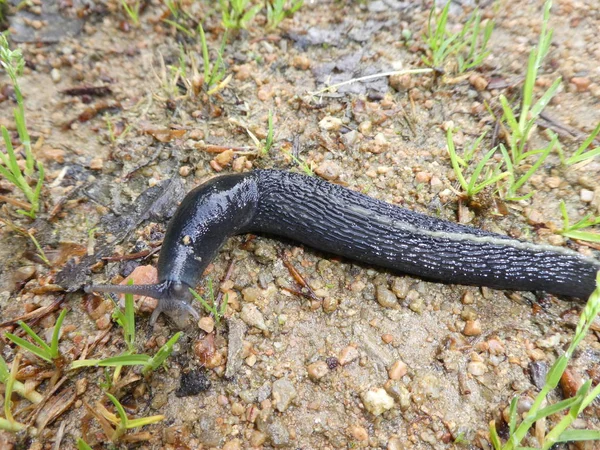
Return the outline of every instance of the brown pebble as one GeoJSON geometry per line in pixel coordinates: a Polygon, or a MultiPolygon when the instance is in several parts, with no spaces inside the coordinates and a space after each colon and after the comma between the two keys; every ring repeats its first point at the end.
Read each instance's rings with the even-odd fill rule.
{"type": "Polygon", "coordinates": [[[231,406],[231,413],[236,416],[241,416],[245,413],[245,409],[243,405],[242,404],[238,402],[234,402],[231,406]]]}
{"type": "Polygon", "coordinates": [[[393,342],[394,341],[394,337],[392,334],[386,333],[381,336],[382,341],[386,344],[389,344],[393,342]]]}
{"type": "Polygon", "coordinates": [[[229,165],[233,159],[233,157],[234,153],[232,149],[230,149],[221,153],[215,157],[215,161],[220,165],[218,166],[224,167],[229,165]]]}
{"type": "Polygon", "coordinates": [[[561,182],[561,178],[559,177],[547,177],[545,181],[546,185],[549,187],[554,189],[559,187],[561,182]]]}
{"type": "Polygon", "coordinates": [[[418,183],[429,183],[432,177],[432,173],[426,172],[420,171],[422,172],[417,172],[415,176],[415,181],[418,183]]]}
{"type": "Polygon", "coordinates": [[[259,447],[263,445],[265,443],[267,436],[266,434],[262,432],[257,430],[253,430],[250,437],[249,442],[252,447],[259,447]]]}
{"type": "Polygon", "coordinates": [[[315,170],[316,173],[323,178],[330,181],[336,180],[339,176],[341,169],[339,165],[335,162],[330,160],[326,160],[320,164],[315,170]]]}
{"type": "Polygon", "coordinates": [[[325,361],[318,361],[307,366],[307,371],[309,378],[313,381],[317,381],[324,377],[330,371],[325,361]]]}
{"type": "Polygon", "coordinates": [[[466,305],[469,305],[474,303],[474,296],[472,292],[468,291],[464,293],[461,299],[462,303],[466,305]]]}
{"type": "Polygon", "coordinates": [[[560,381],[561,389],[565,398],[569,398],[574,397],[579,389],[583,383],[582,377],[575,371],[572,368],[568,367],[562,375],[560,381]]]}
{"type": "Polygon", "coordinates": [[[239,450],[242,448],[240,439],[234,439],[231,441],[227,442],[223,445],[222,450],[239,450]]]}
{"type": "Polygon", "coordinates": [[[185,177],[189,176],[190,172],[191,174],[191,170],[190,166],[182,166],[181,168],[180,166],[179,172],[180,176],[185,177]]]}
{"type": "Polygon", "coordinates": [[[475,73],[469,77],[469,82],[476,90],[480,92],[485,90],[487,88],[488,82],[484,77],[479,74],[475,73]]]}
{"type": "Polygon", "coordinates": [[[355,426],[351,426],[349,430],[351,435],[357,440],[360,441],[367,441],[369,436],[367,431],[364,427],[357,425],[353,425],[355,426]]]}
{"type": "Polygon", "coordinates": [[[324,312],[329,313],[331,313],[338,309],[339,303],[337,299],[333,297],[325,297],[325,298],[322,303],[322,307],[324,312]]]}
{"type": "Polygon", "coordinates": [[[582,92],[586,91],[589,87],[591,83],[591,82],[590,78],[586,77],[574,77],[570,79],[571,83],[575,85],[577,92],[582,92]]]}
{"type": "Polygon", "coordinates": [[[355,360],[359,358],[359,353],[355,346],[346,346],[340,353],[338,359],[339,363],[343,366],[346,365],[355,360]]]}
{"type": "Polygon", "coordinates": [[[391,380],[400,380],[407,372],[407,365],[401,360],[396,360],[389,369],[388,371],[388,375],[391,380]]]}
{"type": "Polygon", "coordinates": [[[92,170],[102,170],[103,166],[103,162],[102,158],[95,158],[90,161],[89,168],[92,170]]]}
{"type": "Polygon", "coordinates": [[[307,70],[311,67],[311,62],[309,58],[304,55],[297,55],[293,57],[292,62],[292,66],[297,69],[303,70],[307,70]]]}
{"type": "Polygon", "coordinates": [[[198,326],[199,328],[207,333],[212,333],[214,329],[215,323],[213,318],[209,316],[206,316],[201,318],[198,322],[198,326]]]}
{"type": "Polygon", "coordinates": [[[464,335],[469,336],[476,336],[481,334],[482,332],[481,326],[479,320],[467,320],[464,327],[463,332],[464,335]]]}

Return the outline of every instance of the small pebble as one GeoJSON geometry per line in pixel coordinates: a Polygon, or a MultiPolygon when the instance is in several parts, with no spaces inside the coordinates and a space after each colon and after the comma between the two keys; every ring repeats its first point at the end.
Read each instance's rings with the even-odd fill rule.
{"type": "Polygon", "coordinates": [[[56,83],[60,82],[61,78],[61,73],[57,68],[53,68],[55,69],[52,69],[50,74],[53,82],[56,83]]]}
{"type": "Polygon", "coordinates": [[[258,430],[253,430],[250,437],[249,442],[252,447],[259,447],[263,445],[265,443],[267,436],[266,434],[258,430]]]}
{"type": "Polygon", "coordinates": [[[250,326],[255,327],[261,330],[266,331],[267,327],[264,320],[264,316],[256,306],[252,304],[244,304],[241,311],[240,316],[243,321],[250,326]]]}
{"type": "Polygon", "coordinates": [[[357,440],[362,442],[363,441],[367,441],[369,436],[367,431],[364,427],[356,425],[350,427],[350,434],[357,440]]]}
{"type": "Polygon", "coordinates": [[[472,292],[468,291],[464,293],[461,299],[462,303],[466,305],[470,305],[474,303],[474,296],[472,292]]]}
{"type": "Polygon", "coordinates": [[[190,166],[182,166],[181,168],[180,166],[179,172],[180,176],[185,177],[189,176],[190,172],[191,174],[191,170],[190,166]]]}
{"type": "Polygon", "coordinates": [[[90,161],[89,168],[92,170],[102,170],[103,166],[103,162],[102,158],[98,158],[95,158],[90,161]]]}
{"type": "Polygon", "coordinates": [[[382,341],[386,344],[389,344],[393,342],[394,341],[394,337],[392,334],[386,333],[381,336],[382,341]]]}
{"type": "Polygon", "coordinates": [[[545,181],[546,185],[551,188],[557,188],[559,187],[561,182],[561,178],[557,177],[547,177],[545,181]]]}
{"type": "Polygon", "coordinates": [[[480,92],[485,90],[487,88],[488,82],[484,77],[479,74],[475,73],[469,77],[469,82],[476,90],[480,92]]]}
{"type": "Polygon", "coordinates": [[[344,366],[355,360],[359,358],[359,353],[355,346],[346,346],[340,353],[338,359],[340,365],[344,366]]]}
{"type": "Polygon", "coordinates": [[[469,363],[467,369],[469,373],[475,376],[480,376],[486,373],[487,369],[484,363],[479,361],[474,361],[469,363]]]}
{"type": "Polygon", "coordinates": [[[202,317],[198,322],[198,327],[202,330],[207,333],[212,333],[214,329],[215,323],[213,318],[209,316],[205,316],[207,317],[202,317]]]}
{"type": "Polygon", "coordinates": [[[574,77],[570,79],[571,83],[575,85],[577,92],[585,92],[589,87],[591,83],[591,82],[590,78],[586,77],[574,77]]]}
{"type": "Polygon", "coordinates": [[[293,57],[292,62],[292,66],[297,69],[302,70],[307,70],[310,68],[311,62],[309,58],[307,56],[303,55],[297,55],[293,57]]]}
{"type": "Polygon", "coordinates": [[[326,160],[320,164],[315,170],[316,173],[323,178],[330,181],[336,180],[339,176],[341,171],[341,167],[336,163],[330,160],[326,160]]]}
{"type": "Polygon", "coordinates": [[[296,390],[293,384],[286,378],[281,378],[273,383],[272,388],[272,396],[274,403],[275,407],[279,412],[283,412],[288,409],[292,401],[296,398],[297,394],[296,390]]]}
{"type": "Polygon", "coordinates": [[[369,390],[362,394],[361,398],[364,406],[370,413],[377,416],[390,409],[394,406],[394,399],[382,388],[374,388],[369,390]]]}
{"type": "Polygon", "coordinates": [[[376,299],[380,305],[386,308],[393,308],[398,306],[397,298],[392,291],[390,291],[385,285],[381,284],[377,285],[376,292],[376,299]]]}
{"type": "Polygon", "coordinates": [[[594,197],[594,192],[590,190],[586,189],[582,189],[580,192],[580,197],[583,202],[590,203],[593,201],[594,197]]]}
{"type": "Polygon", "coordinates": [[[322,130],[327,131],[338,131],[341,127],[343,123],[341,119],[329,116],[328,116],[324,118],[319,122],[319,126],[322,130]]]}
{"type": "Polygon", "coordinates": [[[389,450],[403,450],[406,448],[403,443],[403,442],[400,438],[396,437],[391,437],[388,441],[386,449],[389,450]]]}
{"type": "Polygon", "coordinates": [[[463,332],[464,335],[469,336],[477,336],[481,334],[482,332],[481,326],[479,320],[467,320],[464,327],[463,332]]]}
{"type": "Polygon", "coordinates": [[[224,167],[229,165],[233,159],[234,151],[230,149],[218,154],[215,158],[215,160],[219,166],[224,167]]]}
{"type": "Polygon", "coordinates": [[[407,366],[402,360],[398,360],[392,364],[388,371],[388,375],[391,380],[400,380],[407,372],[407,366]]]}
{"type": "Polygon", "coordinates": [[[324,377],[329,371],[329,367],[325,361],[318,361],[307,366],[307,371],[309,378],[313,381],[317,381],[324,377]]]}
{"type": "Polygon", "coordinates": [[[231,441],[226,442],[223,446],[221,450],[239,450],[242,448],[240,439],[234,439],[231,441]]]}
{"type": "Polygon", "coordinates": [[[358,127],[359,131],[364,135],[368,135],[371,133],[372,129],[372,122],[368,120],[361,122],[358,127]]]}

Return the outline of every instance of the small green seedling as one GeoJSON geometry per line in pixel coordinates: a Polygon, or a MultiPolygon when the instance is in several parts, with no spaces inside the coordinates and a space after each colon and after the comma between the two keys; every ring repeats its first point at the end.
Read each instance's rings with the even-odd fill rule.
{"type": "Polygon", "coordinates": [[[289,8],[286,8],[287,0],[271,0],[266,2],[267,14],[267,30],[273,30],[286,18],[290,17],[302,7],[304,3],[304,0],[292,0],[289,8]]]}
{"type": "Polygon", "coordinates": [[[202,24],[198,24],[203,61],[203,73],[205,89],[208,95],[212,95],[223,89],[230,81],[232,77],[231,74],[224,79],[226,71],[225,64],[223,58],[223,54],[227,40],[227,33],[224,34],[221,43],[219,50],[217,52],[217,56],[215,61],[211,63],[208,47],[204,30],[202,24]]]}
{"type": "Polygon", "coordinates": [[[178,332],[166,343],[158,350],[154,357],[144,354],[123,354],[118,356],[102,359],[90,359],[73,361],[71,365],[72,370],[85,367],[114,367],[118,368],[124,366],[142,366],[142,373],[146,376],[151,372],[159,368],[173,352],[174,346],[181,336],[183,332],[178,332]]]}
{"type": "Polygon", "coordinates": [[[92,450],[92,448],[81,438],[79,438],[77,442],[77,446],[78,450],[92,450]]]}
{"type": "Polygon", "coordinates": [[[272,147],[274,140],[274,132],[272,111],[269,109],[268,118],[268,129],[266,138],[262,141],[257,138],[256,135],[249,130],[246,130],[249,136],[252,140],[259,155],[262,156],[266,156],[272,147]]]}
{"type": "Polygon", "coordinates": [[[508,126],[508,149],[501,147],[510,175],[505,196],[506,200],[517,200],[528,197],[518,197],[517,192],[545,160],[552,150],[558,146],[558,139],[556,135],[552,136],[550,142],[543,148],[528,151],[527,144],[539,116],[558,90],[562,79],[558,77],[543,95],[534,104],[533,93],[535,84],[542,61],[547,54],[551,44],[553,30],[548,27],[551,5],[551,1],[547,0],[544,6],[542,27],[537,48],[535,46],[530,53],[525,81],[523,88],[521,106],[517,116],[505,96],[501,95],[500,100],[503,112],[502,124],[508,126]],[[517,169],[527,158],[535,158],[535,162],[530,170],[520,178],[517,174],[517,169]]]}
{"type": "Polygon", "coordinates": [[[263,7],[262,2],[252,6],[250,0],[219,0],[222,12],[222,24],[227,29],[239,30],[240,29],[246,28],[247,25],[263,7]]]}
{"type": "Polygon", "coordinates": [[[490,52],[487,48],[495,23],[490,19],[482,29],[481,24],[481,13],[477,10],[469,16],[461,31],[453,34],[448,31],[447,26],[449,9],[452,2],[447,2],[440,14],[435,16],[436,5],[432,7],[429,17],[425,39],[430,51],[428,55],[422,57],[423,62],[428,66],[442,69],[451,56],[456,57],[457,72],[462,73],[481,65],[490,52]],[[432,24],[435,17],[435,26],[432,24]]]}
{"type": "Polygon", "coordinates": [[[468,180],[466,178],[463,170],[468,168],[477,148],[480,146],[481,142],[485,136],[484,132],[473,144],[470,149],[465,151],[462,158],[457,153],[454,145],[452,128],[447,130],[447,146],[454,172],[467,198],[472,198],[480,192],[488,187],[496,184],[502,179],[510,175],[506,172],[500,172],[500,164],[496,164],[494,168],[487,167],[484,173],[484,169],[492,157],[497,152],[497,147],[494,147],[485,154],[476,166],[468,180]],[[478,182],[482,174],[483,172],[483,177],[482,181],[478,182]]]}
{"type": "Polygon", "coordinates": [[[136,419],[129,419],[127,416],[124,408],[116,397],[108,393],[105,393],[115,407],[117,415],[109,412],[106,408],[102,407],[99,410],[103,417],[114,425],[114,429],[111,435],[107,436],[112,442],[116,442],[130,430],[136,428],[160,422],[166,418],[162,415],[157,415],[136,419]]]}
{"type": "Polygon", "coordinates": [[[121,5],[130,19],[132,24],[136,27],[139,27],[140,23],[140,19],[139,17],[141,5],[141,0],[134,0],[132,5],[130,5],[128,0],[120,0],[121,5]]]}
{"type": "MultiPolygon", "coordinates": [[[[14,380],[12,388],[15,393],[35,404],[42,402],[43,396],[36,391],[31,389],[27,389],[24,384],[17,380],[14,380]]],[[[10,372],[8,366],[3,358],[0,355],[0,383],[5,385],[9,382],[10,372]]]]}
{"type": "MultiPolygon", "coordinates": [[[[132,354],[135,353],[135,316],[133,294],[125,294],[125,306],[124,310],[116,304],[112,314],[113,319],[120,325],[123,330],[124,339],[127,346],[128,352],[132,354]]],[[[128,285],[133,285],[133,280],[129,280],[128,285]]]]}
{"type": "Polygon", "coordinates": [[[26,340],[11,333],[6,333],[5,335],[10,341],[50,363],[55,363],[63,357],[60,354],[58,344],[60,333],[60,329],[67,312],[67,310],[63,309],[56,322],[53,332],[50,345],[45,342],[25,323],[21,321],[17,322],[19,325],[25,332],[38,346],[26,340]]]}
{"type": "Polygon", "coordinates": [[[594,217],[593,214],[589,214],[582,219],[571,225],[564,201],[561,200],[560,207],[563,218],[563,228],[557,231],[557,233],[569,238],[593,242],[600,243],[600,233],[585,230],[585,229],[593,226],[600,225],[600,216],[594,217]]]}
{"type": "Polygon", "coordinates": [[[592,294],[581,314],[574,337],[568,349],[554,363],[548,373],[545,384],[535,399],[532,406],[521,423],[517,426],[518,412],[517,414],[518,395],[512,399],[509,410],[509,438],[504,445],[497,433],[494,420],[490,424],[490,436],[492,444],[495,450],[514,450],[521,449],[520,444],[535,422],[555,414],[559,414],[560,421],[542,438],[541,449],[548,450],[557,443],[561,442],[591,440],[600,440],[600,430],[571,430],[567,429],[585,408],[593,402],[600,394],[600,384],[591,389],[591,380],[585,381],[574,396],[554,404],[542,407],[544,401],[549,393],[556,388],[576,348],[588,332],[590,327],[600,312],[600,272],[598,272],[596,279],[597,288],[592,294]]]}
{"type": "Polygon", "coordinates": [[[592,149],[588,151],[588,149],[596,139],[600,133],[600,122],[592,132],[584,141],[573,154],[569,158],[565,158],[564,153],[561,147],[558,147],[559,151],[559,155],[562,163],[568,166],[581,162],[589,160],[599,155],[600,155],[600,146],[596,146],[592,149]]]}
{"type": "Polygon", "coordinates": [[[200,303],[206,311],[213,316],[217,325],[218,326],[226,311],[228,300],[228,295],[226,294],[221,304],[222,305],[218,305],[217,299],[214,294],[212,281],[209,277],[208,282],[208,298],[210,301],[210,303],[204,299],[201,295],[194,290],[190,288],[190,291],[196,300],[200,302],[200,303]]]}
{"type": "Polygon", "coordinates": [[[295,156],[292,152],[283,150],[283,153],[292,159],[306,175],[311,176],[311,177],[315,175],[313,162],[308,162],[303,158],[299,156],[295,156]]]}
{"type": "Polygon", "coordinates": [[[18,369],[20,362],[20,355],[17,355],[13,361],[10,373],[6,377],[4,397],[4,418],[0,418],[0,429],[11,432],[17,432],[25,428],[25,425],[20,423],[15,420],[12,414],[12,401],[11,399],[16,380],[18,369]]]}
{"type": "Polygon", "coordinates": [[[34,219],[40,208],[40,195],[44,179],[44,168],[41,162],[35,160],[32,153],[31,140],[27,129],[24,108],[24,102],[17,78],[22,74],[24,66],[24,60],[20,49],[10,51],[6,33],[1,33],[0,38],[0,65],[7,73],[12,83],[17,101],[17,107],[13,112],[20,141],[25,153],[25,167],[23,171],[19,167],[16,154],[8,131],[5,126],[0,127],[3,140],[6,147],[6,154],[0,150],[0,175],[13,184],[24,194],[30,205],[29,211],[20,208],[17,212],[34,219]],[[34,174],[37,169],[37,181],[34,188],[30,187],[29,180],[35,179],[34,174]]]}

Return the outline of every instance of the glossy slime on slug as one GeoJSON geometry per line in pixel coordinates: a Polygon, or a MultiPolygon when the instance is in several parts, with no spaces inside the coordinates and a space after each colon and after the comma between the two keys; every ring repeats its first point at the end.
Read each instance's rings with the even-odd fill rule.
{"type": "Polygon", "coordinates": [[[272,234],[289,238],[320,250],[355,260],[438,281],[513,290],[545,291],[553,294],[586,299],[595,288],[595,276],[600,267],[600,262],[565,248],[520,241],[501,235],[431,217],[386,203],[320,179],[285,171],[271,170],[257,170],[249,173],[219,176],[197,187],[186,196],[169,223],[158,261],[158,284],[134,286],[94,285],[89,288],[93,291],[140,294],[155,297],[160,301],[150,320],[154,321],[164,311],[179,325],[186,323],[188,314],[198,317],[198,313],[192,308],[189,287],[195,287],[204,270],[230,236],[249,232],[272,234]]]}

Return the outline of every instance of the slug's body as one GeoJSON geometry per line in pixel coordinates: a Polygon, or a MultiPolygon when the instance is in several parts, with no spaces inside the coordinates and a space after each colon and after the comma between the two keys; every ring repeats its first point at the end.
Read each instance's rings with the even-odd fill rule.
{"type": "Polygon", "coordinates": [[[131,292],[159,298],[159,305],[153,316],[153,321],[162,311],[181,324],[189,313],[198,316],[190,305],[189,287],[195,287],[204,270],[230,236],[250,232],[271,234],[286,237],[318,249],[355,260],[438,281],[514,290],[544,291],[554,294],[585,299],[594,291],[596,273],[600,268],[600,262],[564,248],[534,244],[427,216],[380,201],[323,180],[285,171],[259,170],[248,173],[217,177],[191,191],[183,201],[169,224],[161,250],[158,265],[159,284],[147,286],[91,286],[95,291],[131,292]]]}

